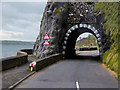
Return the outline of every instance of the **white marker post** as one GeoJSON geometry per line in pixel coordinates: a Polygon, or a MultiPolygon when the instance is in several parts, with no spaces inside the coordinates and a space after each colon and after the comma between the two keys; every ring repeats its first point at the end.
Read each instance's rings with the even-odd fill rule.
{"type": "Polygon", "coordinates": [[[36,65],[36,62],[34,60],[31,64],[30,62],[29,68],[30,66],[30,71],[33,71],[36,65]]]}

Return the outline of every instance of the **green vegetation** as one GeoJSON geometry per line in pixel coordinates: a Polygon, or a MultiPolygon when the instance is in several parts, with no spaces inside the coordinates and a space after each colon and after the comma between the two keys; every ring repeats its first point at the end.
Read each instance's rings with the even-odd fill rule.
{"type": "Polygon", "coordinates": [[[44,25],[46,25],[47,21],[46,19],[44,22],[44,25]]]}
{"type": "MultiPolygon", "coordinates": [[[[119,28],[118,33],[118,50],[119,54],[118,61],[119,61],[118,64],[119,62],[118,69],[119,67],[118,72],[118,77],[120,80],[120,7],[119,5],[118,10],[119,13],[118,18],[118,30],[119,28]]],[[[120,2],[118,4],[120,5],[120,2]]]]}
{"type": "Polygon", "coordinates": [[[86,47],[98,47],[98,46],[95,36],[91,35],[90,35],[86,38],[82,38],[84,39],[79,40],[76,42],[76,46],[74,47],[78,48],[77,47],[81,48],[86,47]]]}
{"type": "Polygon", "coordinates": [[[43,29],[43,27],[41,27],[40,34],[42,33],[43,29]]]}
{"type": "Polygon", "coordinates": [[[61,12],[62,11],[58,8],[55,8],[54,13],[55,14],[57,14],[61,12]]]}
{"type": "Polygon", "coordinates": [[[103,13],[105,17],[103,18],[108,21],[104,24],[104,28],[106,29],[106,34],[110,33],[111,41],[111,42],[114,41],[111,46],[109,50],[106,51],[103,57],[103,63],[105,63],[107,67],[114,71],[118,74],[118,62],[120,55],[119,39],[120,32],[118,32],[118,7],[119,5],[118,4],[120,3],[116,2],[98,2],[100,3],[96,3],[95,8],[95,10],[97,10],[103,13]]]}
{"type": "Polygon", "coordinates": [[[46,18],[46,9],[43,14],[46,18]]]}
{"type": "Polygon", "coordinates": [[[36,58],[37,56],[37,51],[36,53],[36,58]]]}

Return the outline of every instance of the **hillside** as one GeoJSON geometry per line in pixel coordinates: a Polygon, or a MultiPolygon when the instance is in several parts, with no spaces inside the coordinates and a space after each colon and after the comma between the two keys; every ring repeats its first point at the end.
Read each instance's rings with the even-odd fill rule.
{"type": "Polygon", "coordinates": [[[83,38],[80,40],[76,41],[76,48],[79,47],[77,48],[88,47],[92,47],[97,46],[97,42],[95,37],[93,35],[89,35],[87,38],[83,38]]]}
{"type": "MultiPolygon", "coordinates": [[[[104,3],[100,2],[102,3],[96,3],[95,8],[95,10],[102,12],[103,15],[104,13],[104,18],[106,21],[106,23],[104,25],[104,29],[105,29],[107,34],[110,34],[110,40],[112,43],[112,44],[109,50],[106,51],[103,57],[103,63],[109,68],[114,71],[118,74],[119,73],[118,70],[118,61],[120,61],[119,56],[120,58],[120,43],[119,41],[120,33],[118,29],[118,22],[120,22],[120,18],[118,21],[118,9],[119,11],[118,6],[119,6],[118,4],[120,3],[116,2],[110,2],[104,3]]],[[[117,77],[120,77],[120,73],[119,76],[117,77]]]]}

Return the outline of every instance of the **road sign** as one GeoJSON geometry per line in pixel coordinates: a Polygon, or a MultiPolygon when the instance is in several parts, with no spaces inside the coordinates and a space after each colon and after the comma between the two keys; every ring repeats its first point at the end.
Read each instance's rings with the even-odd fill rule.
{"type": "Polygon", "coordinates": [[[50,38],[48,34],[46,33],[44,37],[43,36],[43,40],[49,40],[50,38]]]}
{"type": "Polygon", "coordinates": [[[47,40],[46,39],[43,43],[43,45],[50,45],[49,41],[47,40]]]}

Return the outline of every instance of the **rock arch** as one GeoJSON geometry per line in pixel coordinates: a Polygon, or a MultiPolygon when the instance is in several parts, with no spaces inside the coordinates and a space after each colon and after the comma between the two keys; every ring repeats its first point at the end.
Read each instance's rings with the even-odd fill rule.
{"type": "Polygon", "coordinates": [[[102,54],[102,48],[101,37],[98,30],[93,26],[88,24],[77,24],[73,26],[66,32],[66,34],[64,38],[64,42],[63,49],[62,53],[64,57],[68,57],[67,58],[71,56],[72,57],[75,53],[74,47],[75,47],[76,40],[80,34],[87,32],[91,33],[96,37],[99,47],[100,56],[102,57],[103,52],[102,54]]]}

